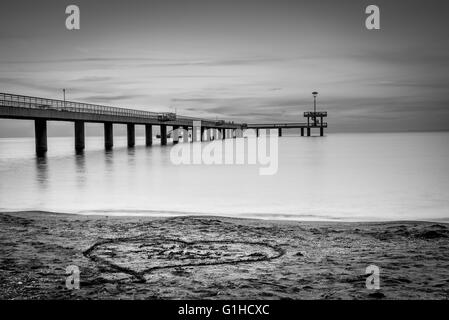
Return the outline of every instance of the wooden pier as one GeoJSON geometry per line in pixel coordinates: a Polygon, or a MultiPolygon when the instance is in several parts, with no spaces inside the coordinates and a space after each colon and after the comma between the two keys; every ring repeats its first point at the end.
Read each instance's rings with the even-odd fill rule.
{"type": "Polygon", "coordinates": [[[300,128],[302,137],[305,129],[309,137],[313,128],[318,128],[322,137],[327,124],[322,119],[327,116],[327,112],[305,112],[304,116],[308,121],[303,123],[274,123],[256,124],[236,123],[232,121],[214,120],[177,115],[173,113],[162,113],[76,102],[4,93],[0,93],[0,118],[34,120],[35,124],[35,145],[37,155],[44,155],[47,151],[47,121],[68,121],[74,123],[75,152],[82,152],[85,147],[85,122],[102,123],[104,126],[104,141],[105,149],[113,149],[113,124],[127,124],[127,141],[128,147],[135,147],[135,125],[145,125],[146,146],[152,146],[153,126],[160,126],[161,145],[167,145],[167,126],[172,127],[173,137],[173,143],[179,143],[178,132],[182,127],[184,133],[183,142],[189,142],[189,129],[191,132],[192,142],[199,141],[208,141],[212,139],[222,139],[242,137],[244,130],[255,129],[258,136],[259,129],[270,129],[277,128],[279,136],[282,136],[282,129],[300,128]]]}

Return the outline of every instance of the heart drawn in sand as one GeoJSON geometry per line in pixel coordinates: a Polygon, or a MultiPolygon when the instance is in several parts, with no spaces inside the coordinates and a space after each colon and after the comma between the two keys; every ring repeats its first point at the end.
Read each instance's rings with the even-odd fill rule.
{"type": "Polygon", "coordinates": [[[132,275],[141,281],[145,281],[144,275],[156,270],[180,267],[187,267],[230,264],[249,263],[274,259],[283,255],[284,251],[280,248],[265,243],[238,241],[216,240],[218,241],[207,240],[187,241],[175,239],[142,237],[111,239],[98,242],[84,252],[85,256],[95,261],[108,266],[114,270],[132,275]]]}

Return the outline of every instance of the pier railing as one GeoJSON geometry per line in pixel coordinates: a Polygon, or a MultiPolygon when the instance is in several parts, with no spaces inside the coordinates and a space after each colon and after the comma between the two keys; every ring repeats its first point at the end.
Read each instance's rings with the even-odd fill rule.
{"type": "Polygon", "coordinates": [[[304,112],[304,117],[327,117],[327,113],[326,111],[322,112],[324,111],[321,111],[317,112],[304,112]]]}
{"type": "Polygon", "coordinates": [[[161,113],[152,112],[140,110],[131,109],[84,103],[51,99],[37,97],[18,95],[4,93],[0,93],[0,106],[4,106],[25,108],[36,109],[49,110],[64,111],[82,113],[99,114],[103,114],[119,116],[124,116],[148,118],[152,118],[157,119],[161,113]]]}
{"type": "MultiPolygon", "coordinates": [[[[163,112],[155,112],[133,109],[124,108],[77,102],[28,96],[5,93],[0,93],[0,106],[34,109],[62,111],[80,113],[96,114],[118,116],[122,116],[138,118],[153,119],[157,121],[169,113],[163,112]]],[[[176,116],[176,120],[198,120],[211,122],[215,122],[216,120],[205,119],[196,117],[182,116],[176,116]]],[[[223,121],[223,125],[234,124],[233,122],[227,121],[223,121]]]]}
{"type": "Polygon", "coordinates": [[[317,127],[326,127],[328,126],[327,122],[317,123],[316,125],[313,123],[309,123],[309,124],[305,122],[304,123],[300,122],[302,123],[250,123],[246,125],[247,128],[254,129],[269,129],[284,128],[288,129],[289,128],[298,128],[317,127]]]}
{"type": "MultiPolygon", "coordinates": [[[[327,127],[327,122],[315,123],[284,123],[256,124],[236,123],[219,119],[212,120],[198,117],[184,116],[177,115],[173,113],[161,112],[154,112],[134,109],[106,106],[102,105],[45,98],[5,93],[0,93],[0,107],[10,107],[30,109],[47,110],[77,113],[105,115],[116,116],[120,117],[141,118],[147,120],[154,120],[155,123],[161,123],[165,122],[178,125],[183,122],[203,121],[205,126],[227,128],[225,127],[256,128],[288,128],[323,127],[327,127]]],[[[304,112],[304,117],[327,117],[327,112],[319,111],[321,112],[304,112]]]]}

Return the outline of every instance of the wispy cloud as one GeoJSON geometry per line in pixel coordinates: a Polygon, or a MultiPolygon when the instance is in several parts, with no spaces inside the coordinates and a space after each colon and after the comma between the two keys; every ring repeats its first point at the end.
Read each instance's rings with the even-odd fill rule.
{"type": "Polygon", "coordinates": [[[73,82],[83,83],[88,82],[102,82],[109,81],[114,79],[114,77],[108,76],[85,76],[75,79],[70,80],[73,82]]]}
{"type": "Polygon", "coordinates": [[[91,102],[95,103],[106,102],[111,103],[115,103],[128,100],[133,99],[140,97],[143,97],[143,95],[122,94],[115,95],[105,94],[107,95],[90,95],[84,96],[84,99],[91,102]]]}
{"type": "Polygon", "coordinates": [[[84,58],[47,59],[23,60],[0,60],[0,64],[68,64],[79,63],[107,63],[116,62],[134,64],[145,67],[154,66],[154,67],[161,66],[161,67],[168,66],[239,66],[259,64],[282,62],[288,61],[290,59],[279,57],[255,57],[241,58],[219,59],[172,59],[143,57],[86,57],[84,58]]]}

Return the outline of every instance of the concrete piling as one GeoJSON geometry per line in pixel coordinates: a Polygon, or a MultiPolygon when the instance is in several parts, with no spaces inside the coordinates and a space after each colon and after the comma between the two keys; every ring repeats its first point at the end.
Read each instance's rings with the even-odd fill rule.
{"type": "Polygon", "coordinates": [[[36,154],[39,156],[44,156],[47,151],[47,127],[46,120],[39,119],[35,119],[35,142],[36,154]]]}
{"type": "Polygon", "coordinates": [[[197,141],[198,131],[198,127],[194,125],[192,128],[192,141],[190,142],[195,142],[197,141]]]}
{"type": "Polygon", "coordinates": [[[173,132],[172,130],[173,139],[173,143],[176,144],[179,142],[179,126],[173,126],[173,132]]]}
{"type": "Polygon", "coordinates": [[[74,123],[74,127],[75,147],[75,151],[78,153],[82,152],[85,148],[85,126],[84,121],[75,121],[74,123]]]}
{"type": "Polygon", "coordinates": [[[113,148],[113,123],[109,122],[105,123],[104,124],[104,130],[105,148],[107,150],[109,150],[113,148]]]}
{"type": "Polygon", "coordinates": [[[145,127],[145,136],[146,146],[151,146],[152,144],[152,125],[148,124],[146,124],[145,127]]]}
{"type": "Polygon", "coordinates": [[[184,126],[183,129],[183,141],[185,142],[189,142],[189,128],[188,126],[184,126]]]}
{"type": "Polygon", "coordinates": [[[133,124],[127,124],[127,143],[128,147],[134,147],[135,145],[135,125],[133,124]]]}
{"type": "Polygon", "coordinates": [[[204,135],[206,128],[202,126],[201,125],[200,134],[200,141],[204,141],[205,139],[205,133],[204,135]]]}
{"type": "Polygon", "coordinates": [[[160,125],[160,131],[161,141],[161,145],[167,145],[167,126],[165,125],[160,125]]]}

